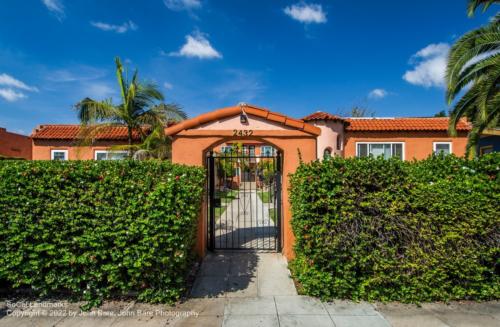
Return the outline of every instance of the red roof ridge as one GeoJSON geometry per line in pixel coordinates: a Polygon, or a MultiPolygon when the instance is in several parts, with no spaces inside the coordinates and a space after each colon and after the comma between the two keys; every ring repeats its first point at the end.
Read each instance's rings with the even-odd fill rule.
{"type": "Polygon", "coordinates": [[[207,123],[229,117],[239,115],[243,111],[247,114],[262,118],[294,128],[298,129],[310,134],[317,135],[321,135],[321,130],[317,127],[307,123],[302,120],[292,118],[288,116],[259,107],[245,103],[241,103],[235,106],[222,108],[210,112],[204,113],[196,117],[184,121],[176,125],[166,129],[166,134],[171,136],[188,129],[194,128],[207,123]]]}
{"type": "Polygon", "coordinates": [[[301,119],[304,121],[323,120],[342,121],[346,120],[345,119],[337,115],[330,114],[330,113],[318,110],[316,112],[306,116],[301,119]]]}

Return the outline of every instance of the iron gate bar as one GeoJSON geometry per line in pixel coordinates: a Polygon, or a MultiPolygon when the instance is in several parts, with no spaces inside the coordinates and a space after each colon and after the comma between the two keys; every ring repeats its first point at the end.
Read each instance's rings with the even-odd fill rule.
{"type": "Polygon", "coordinates": [[[221,249],[244,250],[252,249],[263,250],[281,250],[281,156],[279,152],[274,155],[260,155],[262,156],[235,153],[219,155],[209,151],[207,158],[208,174],[207,210],[209,222],[208,234],[208,246],[210,250],[221,249]],[[261,161],[269,161],[261,166],[261,161]]]}

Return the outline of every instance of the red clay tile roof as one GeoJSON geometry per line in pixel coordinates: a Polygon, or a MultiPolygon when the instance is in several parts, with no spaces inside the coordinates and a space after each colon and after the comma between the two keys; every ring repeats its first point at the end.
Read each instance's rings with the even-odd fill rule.
{"type": "MultiPolygon", "coordinates": [[[[73,140],[79,138],[81,130],[81,125],[41,125],[34,130],[31,136],[34,139],[42,139],[65,140],[73,140]]],[[[110,127],[104,128],[95,135],[94,139],[99,140],[127,140],[128,138],[127,128],[124,126],[114,126],[110,127]]],[[[132,135],[134,140],[139,140],[141,135],[135,130],[132,135]]]]}
{"type": "MultiPolygon", "coordinates": [[[[81,131],[82,130],[80,125],[41,125],[34,130],[31,136],[34,139],[48,139],[67,140],[71,140],[78,139],[81,131]]],[[[100,130],[94,139],[105,140],[127,140],[127,128],[124,126],[118,126],[116,127],[110,127],[100,130]]],[[[137,132],[133,132],[133,139],[139,139],[139,136],[137,132]]]]}
{"type": "Polygon", "coordinates": [[[292,118],[279,113],[269,111],[269,110],[246,104],[242,104],[236,106],[224,108],[209,112],[187,120],[166,129],[166,135],[174,135],[184,130],[191,129],[210,122],[238,115],[244,110],[245,114],[256,116],[300,130],[313,135],[320,135],[321,131],[320,128],[307,123],[302,120],[292,118]]]}
{"type": "Polygon", "coordinates": [[[338,116],[327,113],[327,112],[318,111],[302,118],[302,120],[306,121],[323,120],[343,121],[346,120],[338,116]]]}
{"type": "MultiPolygon", "coordinates": [[[[430,117],[426,118],[346,118],[346,120],[349,124],[346,128],[347,131],[448,131],[448,126],[449,118],[445,117],[430,117]]],[[[457,131],[469,131],[471,128],[468,122],[462,119],[457,125],[457,131]]]]}

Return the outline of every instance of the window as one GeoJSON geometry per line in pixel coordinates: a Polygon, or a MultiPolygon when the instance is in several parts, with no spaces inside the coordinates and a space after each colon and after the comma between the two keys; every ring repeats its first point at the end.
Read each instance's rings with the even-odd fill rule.
{"type": "Polygon", "coordinates": [[[433,145],[433,152],[436,154],[451,154],[452,152],[452,146],[451,142],[434,142],[433,145]]]}
{"type": "Polygon", "coordinates": [[[356,149],[356,157],[366,157],[371,155],[375,157],[382,156],[386,159],[393,157],[396,157],[404,161],[404,142],[392,143],[378,143],[358,142],[356,149]]]}
{"type": "Polygon", "coordinates": [[[271,146],[261,146],[261,156],[264,156],[269,157],[274,155],[274,148],[271,146]]]}
{"type": "Polygon", "coordinates": [[[255,156],[255,146],[253,145],[244,145],[243,148],[243,154],[251,156],[255,156]]]}
{"type": "Polygon", "coordinates": [[[494,152],[493,151],[493,146],[491,145],[487,146],[480,147],[479,152],[479,153],[481,156],[486,154],[494,152]]]}
{"type": "Polygon", "coordinates": [[[125,159],[129,156],[128,155],[127,151],[114,151],[100,150],[96,150],[94,159],[97,160],[121,160],[125,159]]]}
{"type": "Polygon", "coordinates": [[[340,134],[338,134],[336,140],[336,146],[337,150],[342,150],[342,138],[340,134]]]}
{"type": "Polygon", "coordinates": [[[329,147],[324,149],[323,158],[326,159],[331,157],[331,150],[329,147]]]}
{"type": "Polygon", "coordinates": [[[51,150],[51,160],[68,160],[68,150],[51,150]]]}
{"type": "Polygon", "coordinates": [[[225,153],[228,154],[232,152],[232,146],[221,146],[221,153],[225,153]]]}

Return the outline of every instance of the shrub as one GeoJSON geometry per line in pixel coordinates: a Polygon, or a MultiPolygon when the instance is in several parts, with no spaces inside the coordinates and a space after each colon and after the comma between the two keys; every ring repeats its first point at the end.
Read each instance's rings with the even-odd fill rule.
{"type": "Polygon", "coordinates": [[[4,280],[13,288],[28,286],[41,296],[62,292],[87,301],[92,305],[97,304],[101,299],[122,294],[137,294],[138,300],[152,302],[171,302],[177,300],[185,288],[187,271],[191,268],[191,263],[196,226],[203,189],[204,175],[203,169],[156,161],[74,161],[66,162],[44,161],[3,161],[0,165],[0,280],[4,280]]]}
{"type": "Polygon", "coordinates": [[[295,248],[296,258],[290,265],[294,277],[301,284],[302,292],[325,299],[340,298],[389,301],[417,302],[443,300],[500,298],[500,214],[500,153],[471,160],[449,156],[434,156],[422,161],[408,162],[370,158],[354,159],[333,158],[302,165],[291,177],[291,193],[292,225],[296,240],[295,248]]]}

